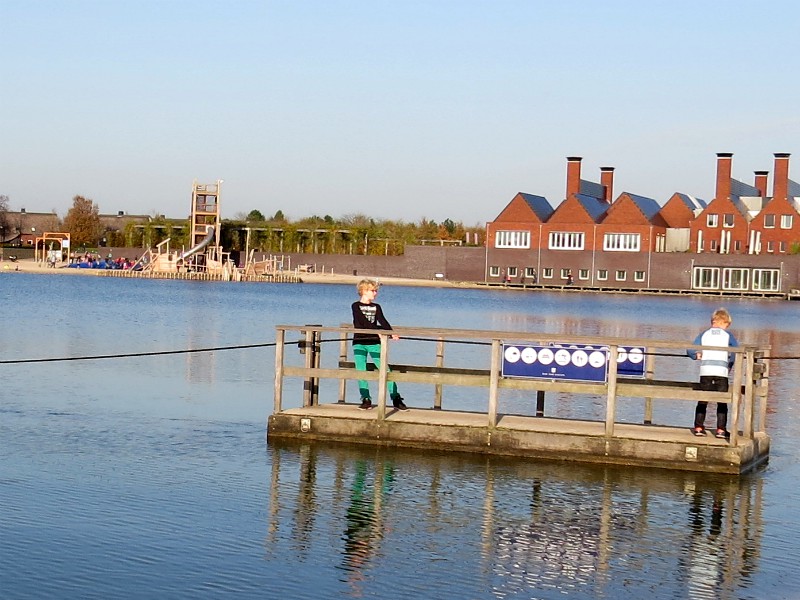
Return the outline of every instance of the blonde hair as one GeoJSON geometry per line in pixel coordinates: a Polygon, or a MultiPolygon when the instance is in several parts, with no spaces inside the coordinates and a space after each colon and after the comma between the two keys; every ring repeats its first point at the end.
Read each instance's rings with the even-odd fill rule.
{"type": "Polygon", "coordinates": [[[357,290],[359,295],[363,295],[364,292],[369,289],[373,289],[378,290],[378,284],[374,280],[368,279],[362,279],[357,285],[357,290]]]}
{"type": "Polygon", "coordinates": [[[723,322],[729,325],[733,322],[729,311],[725,308],[717,308],[712,315],[711,322],[723,322]]]}

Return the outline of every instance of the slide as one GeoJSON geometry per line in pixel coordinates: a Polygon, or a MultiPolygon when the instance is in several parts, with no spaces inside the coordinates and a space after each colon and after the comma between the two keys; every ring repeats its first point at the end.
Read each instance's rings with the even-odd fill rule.
{"type": "Polygon", "coordinates": [[[198,243],[193,247],[189,249],[184,252],[178,257],[178,261],[181,261],[191,256],[204,248],[211,242],[214,237],[215,231],[214,227],[210,225],[206,225],[206,236],[198,243]]]}

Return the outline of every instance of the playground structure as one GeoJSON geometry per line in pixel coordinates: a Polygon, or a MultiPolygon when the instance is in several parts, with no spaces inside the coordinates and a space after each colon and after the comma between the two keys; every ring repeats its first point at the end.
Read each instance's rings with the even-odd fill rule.
{"type": "Polygon", "coordinates": [[[44,232],[41,237],[35,237],[35,252],[34,257],[37,263],[46,263],[52,266],[65,260],[69,254],[71,237],[70,233],[64,232],[44,232]]]}
{"type": "Polygon", "coordinates": [[[191,248],[178,250],[170,249],[170,237],[143,254],[134,266],[134,270],[155,274],[184,273],[203,273],[227,280],[238,279],[241,273],[230,259],[230,253],[223,252],[220,244],[221,204],[221,180],[217,180],[215,184],[198,184],[195,180],[192,187],[192,202],[190,232],[191,248]]]}

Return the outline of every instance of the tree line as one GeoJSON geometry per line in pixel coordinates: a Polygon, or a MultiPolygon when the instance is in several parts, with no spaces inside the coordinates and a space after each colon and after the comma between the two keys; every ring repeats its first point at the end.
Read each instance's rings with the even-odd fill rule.
{"type": "MultiPolygon", "coordinates": [[[[406,245],[445,244],[479,245],[483,243],[484,228],[478,225],[470,227],[448,218],[440,223],[424,218],[417,223],[377,219],[361,214],[348,215],[338,218],[314,215],[294,221],[287,219],[280,209],[268,218],[259,210],[252,210],[233,219],[223,219],[220,225],[221,245],[227,251],[241,251],[254,250],[270,253],[287,253],[304,252],[334,254],[401,255],[406,245]]],[[[162,215],[153,216],[143,223],[130,221],[120,230],[103,224],[98,205],[91,200],[77,195],[61,224],[61,232],[70,233],[72,248],[91,248],[100,246],[141,248],[154,246],[169,238],[171,246],[177,248],[191,245],[190,219],[168,219],[162,215]]],[[[0,224],[8,208],[8,198],[0,195],[0,224]]]]}

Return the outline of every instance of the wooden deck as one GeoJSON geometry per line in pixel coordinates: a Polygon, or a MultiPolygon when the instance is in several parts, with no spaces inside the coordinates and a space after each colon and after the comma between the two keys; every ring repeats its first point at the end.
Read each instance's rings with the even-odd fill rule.
{"type": "MultiPolygon", "coordinates": [[[[766,350],[749,347],[738,349],[733,379],[748,381],[726,393],[698,391],[693,383],[655,379],[655,356],[666,347],[685,349],[685,345],[649,340],[606,340],[613,356],[617,345],[648,347],[648,370],[645,379],[617,378],[614,360],[609,363],[609,381],[598,383],[501,377],[499,370],[499,339],[542,338],[541,334],[432,330],[395,330],[402,335],[427,335],[438,341],[437,365],[393,365],[391,370],[356,371],[346,357],[348,332],[342,328],[279,326],[277,340],[275,409],[268,422],[268,438],[295,438],[427,448],[560,460],[655,467],[693,471],[743,474],[768,459],[770,440],[765,431],[768,359],[766,350]],[[599,421],[497,413],[497,393],[504,388],[542,393],[547,392],[594,394],[606,397],[606,418],[599,421]],[[655,398],[687,403],[699,400],[729,403],[729,439],[716,439],[711,433],[699,438],[686,427],[652,424],[651,402],[655,398]],[[490,369],[459,369],[444,366],[444,342],[463,338],[492,340],[493,356],[490,369]],[[387,405],[385,385],[388,380],[435,384],[436,391],[430,407],[399,411],[387,405]],[[489,394],[488,412],[467,412],[443,407],[441,388],[446,385],[486,387],[489,394]],[[344,382],[361,378],[379,382],[378,406],[370,410],[361,410],[354,404],[344,402],[344,382]],[[642,397],[645,418],[642,424],[619,422],[615,413],[616,397],[642,397]],[[303,366],[287,366],[284,345],[286,331],[302,331],[307,340],[303,366]],[[321,334],[334,330],[341,341],[337,368],[321,368],[319,358],[321,334]],[[282,408],[283,378],[304,377],[304,399],[302,408],[282,408]],[[317,385],[319,378],[340,379],[340,398],[325,401],[318,396],[317,385]]],[[[560,342],[587,343],[587,338],[566,339],[559,335],[560,342]]],[[[594,338],[591,343],[599,346],[602,342],[594,338]]],[[[688,413],[694,405],[686,404],[688,413]]]]}

